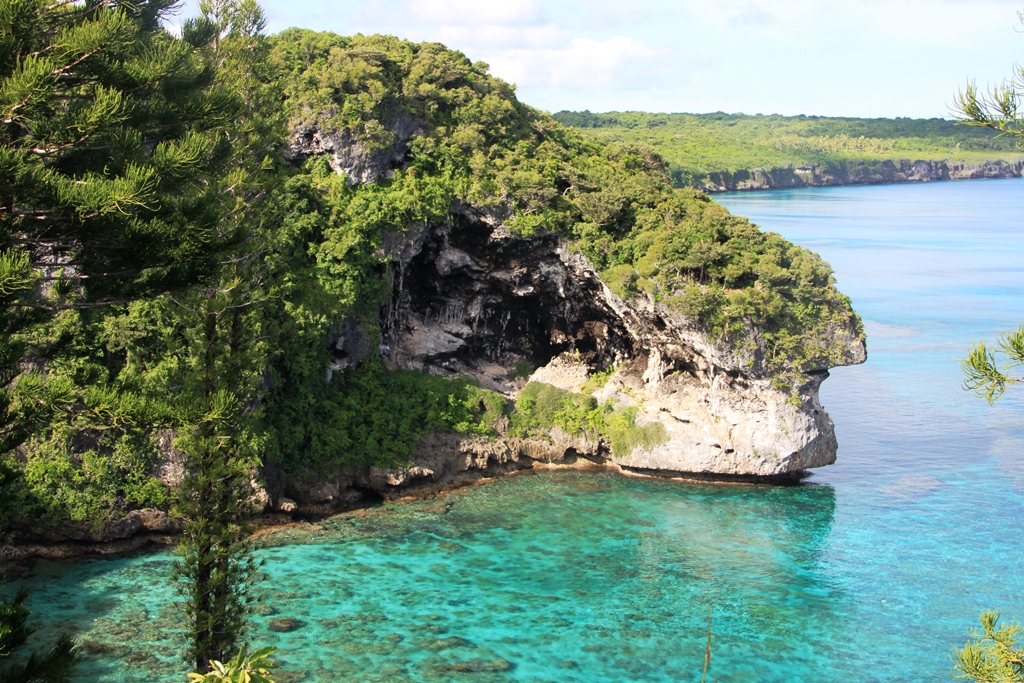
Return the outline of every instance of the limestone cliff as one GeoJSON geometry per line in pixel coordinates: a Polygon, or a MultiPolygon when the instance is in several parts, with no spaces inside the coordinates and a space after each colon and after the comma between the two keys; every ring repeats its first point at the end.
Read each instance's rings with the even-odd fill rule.
{"type": "MultiPolygon", "coordinates": [[[[578,392],[592,372],[612,366],[618,368],[597,394],[601,400],[638,408],[638,424],[657,422],[664,424],[665,442],[652,448],[635,447],[629,454],[614,454],[601,442],[582,449],[589,458],[637,471],[696,477],[779,477],[835,462],[836,442],[832,423],[818,401],[818,386],[828,376],[829,360],[813,360],[799,369],[798,385],[787,390],[775,387],[762,362],[763,352],[753,328],[747,352],[712,340],[683,315],[642,295],[626,301],[607,288],[586,258],[572,250],[564,240],[554,235],[514,236],[494,214],[458,204],[448,222],[390,236],[388,246],[394,262],[395,294],[382,317],[385,321],[382,354],[393,367],[443,374],[464,372],[477,378],[481,385],[513,396],[520,385],[506,380],[516,360],[525,359],[538,368],[530,379],[578,392]]],[[[389,473],[396,488],[447,476],[437,470],[436,455],[422,449],[406,470],[389,473]],[[434,467],[422,465],[434,457],[434,467]]],[[[866,357],[864,344],[851,319],[850,325],[830,330],[844,352],[832,365],[862,363],[866,357]]],[[[503,463],[530,455],[522,440],[507,440],[489,457],[475,445],[473,458],[503,463]]],[[[568,444],[560,455],[578,455],[580,444],[568,444]]]]}
{"type": "MultiPolygon", "coordinates": [[[[508,229],[503,213],[456,202],[445,222],[415,224],[384,236],[380,257],[390,265],[391,296],[379,310],[380,342],[364,321],[349,320],[335,329],[327,377],[378,352],[391,368],[473,377],[482,388],[501,392],[511,399],[529,382],[542,382],[573,392],[590,391],[603,403],[637,408],[637,425],[662,424],[660,442],[615,453],[599,434],[570,435],[556,428],[541,436],[511,436],[504,423],[495,437],[426,434],[406,466],[391,470],[368,465],[313,472],[284,471],[270,463],[254,482],[254,502],[268,511],[290,516],[327,515],[378,500],[431,494],[509,472],[551,466],[610,466],[626,472],[693,479],[764,481],[799,476],[804,470],[834,463],[837,447],[833,424],[818,400],[818,388],[832,366],[862,363],[867,355],[855,315],[827,328],[828,339],[809,340],[832,353],[808,356],[779,383],[780,373],[765,366],[765,343],[757,327],[748,327],[741,342],[714,339],[686,316],[644,294],[625,299],[612,292],[589,261],[561,236],[545,232],[523,237],[508,229]],[[586,389],[589,377],[608,368],[616,368],[601,387],[586,389]],[[530,377],[509,379],[523,360],[535,368],[530,377]]],[[[148,542],[173,542],[180,523],[160,510],[138,510],[94,528],[77,525],[17,533],[18,545],[3,549],[3,559],[14,560],[35,556],[66,557],[88,552],[124,552],[148,542]]],[[[341,171],[358,167],[369,179],[382,177],[393,160],[385,154],[371,160],[351,150],[333,151],[341,171]]],[[[169,434],[159,439],[164,456],[157,473],[172,487],[181,476],[169,434]]]]}
{"type": "Polygon", "coordinates": [[[1024,161],[987,160],[979,163],[949,160],[935,161],[899,159],[879,161],[846,161],[833,164],[742,170],[730,173],[722,172],[711,173],[701,183],[702,189],[709,192],[737,191],[876,184],[968,179],[1021,177],[1024,172],[1024,161]]]}

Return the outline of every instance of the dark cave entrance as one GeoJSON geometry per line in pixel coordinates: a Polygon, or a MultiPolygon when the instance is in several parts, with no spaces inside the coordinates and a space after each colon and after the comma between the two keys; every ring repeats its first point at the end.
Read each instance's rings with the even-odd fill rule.
{"type": "Polygon", "coordinates": [[[482,362],[510,366],[522,358],[539,368],[563,352],[578,352],[581,360],[594,370],[602,369],[618,359],[633,357],[633,344],[617,315],[606,307],[598,283],[575,279],[558,255],[559,237],[552,235],[492,239],[492,227],[460,215],[452,215],[450,224],[432,229],[420,250],[395,277],[395,295],[383,326],[387,346],[397,346],[418,329],[449,340],[453,348],[422,358],[425,365],[450,370],[473,368],[482,362]]]}

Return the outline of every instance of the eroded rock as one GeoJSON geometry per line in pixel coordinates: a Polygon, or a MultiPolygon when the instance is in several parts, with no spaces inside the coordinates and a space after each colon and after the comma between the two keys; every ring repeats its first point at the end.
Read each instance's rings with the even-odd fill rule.
{"type": "Polygon", "coordinates": [[[285,617],[279,618],[272,618],[267,621],[267,628],[271,631],[285,633],[292,632],[300,629],[307,625],[303,621],[296,618],[285,617]]]}
{"type": "Polygon", "coordinates": [[[372,183],[389,175],[394,168],[402,162],[409,150],[409,142],[414,135],[422,130],[422,124],[405,114],[400,114],[383,127],[392,141],[382,146],[374,146],[362,139],[356,131],[347,128],[335,129],[321,120],[311,121],[296,127],[283,154],[288,161],[298,164],[313,156],[323,155],[336,173],[345,175],[348,184],[372,183]]]}
{"type": "MultiPolygon", "coordinates": [[[[818,399],[818,388],[832,366],[862,363],[866,358],[864,343],[853,321],[829,326],[807,348],[821,348],[794,369],[795,387],[777,388],[765,363],[764,342],[755,328],[738,344],[717,344],[684,315],[643,295],[627,301],[615,295],[601,280],[589,261],[556,235],[515,236],[502,226],[499,215],[476,213],[471,207],[457,204],[448,222],[426,230],[419,226],[405,242],[393,235],[389,243],[400,275],[395,295],[384,317],[384,357],[392,367],[442,374],[466,373],[492,381],[494,364],[511,369],[519,359],[538,367],[531,379],[579,392],[593,371],[617,366],[610,389],[601,389],[599,399],[637,408],[637,424],[661,422],[667,435],[663,444],[612,454],[605,444],[560,447],[554,434],[548,441],[558,462],[570,451],[637,471],[702,476],[741,477],[778,477],[833,463],[837,447],[833,425],[818,399]]],[[[439,447],[432,456],[422,450],[404,470],[371,472],[371,486],[375,491],[443,485],[460,478],[451,472],[518,466],[522,459],[544,459],[536,444],[504,438],[494,442],[513,455],[495,457],[484,467],[474,466],[463,449],[482,448],[463,438],[456,449],[439,447]]]]}

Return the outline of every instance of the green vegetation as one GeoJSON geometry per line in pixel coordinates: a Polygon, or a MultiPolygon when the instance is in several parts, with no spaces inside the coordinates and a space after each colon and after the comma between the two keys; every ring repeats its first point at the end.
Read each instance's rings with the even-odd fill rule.
{"type": "Polygon", "coordinates": [[[27,443],[21,482],[15,494],[20,516],[41,519],[55,524],[65,520],[82,523],[95,531],[108,519],[112,511],[122,508],[160,507],[169,501],[168,491],[160,480],[148,474],[159,455],[147,433],[134,429],[131,434],[99,433],[93,448],[78,451],[78,458],[69,459],[66,454],[72,450],[71,439],[76,436],[80,439],[86,430],[79,431],[71,427],[55,426],[45,440],[37,437],[27,443]]]}
{"type": "MultiPolygon", "coordinates": [[[[460,381],[386,370],[376,358],[379,306],[392,295],[383,235],[419,221],[442,221],[456,200],[499,211],[520,234],[557,231],[588,256],[613,289],[626,298],[645,295],[682,312],[720,341],[749,355],[753,372],[776,376],[827,363],[844,350],[828,343],[831,327],[860,325],[819,257],[730,214],[699,191],[672,188],[663,160],[639,147],[594,141],[517,101],[511,86],[486,74],[486,66],[437,44],[416,44],[381,35],[345,37],[296,29],[262,38],[253,3],[210,3],[201,19],[186,24],[181,40],[158,33],[161,49],[179,50],[193,80],[180,81],[199,103],[215,98],[198,121],[160,134],[201,141],[209,128],[225,133],[190,166],[160,166],[169,177],[156,186],[172,195],[156,204],[200,212],[200,220],[183,220],[180,230],[212,229],[212,235],[168,237],[178,225],[143,199],[106,219],[127,237],[180,244],[203,241],[211,247],[199,256],[156,251],[140,272],[109,278],[94,292],[91,278],[46,289],[47,313],[34,309],[43,291],[28,284],[51,267],[26,261],[19,242],[11,242],[9,267],[0,270],[0,297],[5,297],[11,368],[29,354],[37,371],[22,374],[3,396],[8,405],[8,464],[28,482],[19,491],[21,508],[50,522],[87,520],[97,525],[134,507],[160,504],[172,494],[148,473],[169,444],[157,448],[156,435],[174,433],[177,447],[200,463],[219,458],[241,490],[249,484],[241,472],[269,459],[289,470],[372,464],[391,467],[404,461],[423,431],[491,434],[505,411],[504,400],[460,381]],[[417,128],[403,166],[375,183],[351,185],[317,156],[294,168],[281,156],[290,125],[343,126],[368,149],[394,143],[398,122],[413,119],[417,128]],[[366,330],[369,361],[326,379],[331,357],[326,341],[348,324],[366,330]],[[165,232],[141,235],[160,220],[165,232]],[[114,293],[134,301],[110,303],[114,293]]],[[[120,133],[129,153],[150,165],[147,125],[143,133],[120,133]]],[[[22,235],[24,216],[5,213],[6,235],[22,235]]],[[[116,174],[121,166],[89,158],[99,173],[116,174]]],[[[184,150],[173,140],[155,150],[184,150]]],[[[618,438],[619,449],[644,440],[618,438]]],[[[86,262],[66,278],[89,273],[86,262]]]]}
{"type": "Polygon", "coordinates": [[[668,441],[664,425],[660,422],[654,422],[639,426],[635,421],[638,413],[638,407],[625,407],[606,413],[604,424],[603,435],[609,443],[613,454],[623,456],[632,453],[635,448],[640,447],[649,450],[668,441]]]}
{"type": "Polygon", "coordinates": [[[721,175],[756,169],[778,169],[817,166],[832,170],[851,162],[875,162],[892,159],[980,162],[989,159],[1018,159],[1024,156],[1013,140],[990,130],[966,128],[946,119],[866,119],[808,116],[755,115],[715,113],[707,114],[624,112],[603,113],[561,111],[553,117],[565,125],[585,130],[588,137],[608,143],[637,145],[650,148],[665,159],[675,187],[702,186],[712,174],[721,175]]]}
{"type": "Polygon", "coordinates": [[[1018,683],[1024,680],[1024,651],[1017,646],[1017,640],[1022,630],[1021,626],[1015,622],[999,627],[999,612],[987,611],[980,616],[981,630],[972,629],[968,631],[970,639],[963,648],[954,648],[951,658],[954,664],[954,677],[958,679],[968,679],[982,683],[992,682],[1005,683],[1018,683]]]}
{"type": "Polygon", "coordinates": [[[543,382],[530,382],[518,395],[511,422],[513,434],[524,436],[543,436],[547,430],[556,427],[573,436],[586,436],[591,439],[604,438],[609,444],[614,454],[620,456],[629,455],[636,447],[653,448],[667,441],[664,425],[659,422],[642,425],[635,423],[639,410],[635,407],[615,408],[610,402],[600,405],[590,394],[569,392],[543,382]]]}
{"type": "MultiPolygon", "coordinates": [[[[8,683],[69,683],[81,657],[74,640],[64,633],[45,653],[33,652],[23,664],[9,664],[0,668],[0,679],[8,683]]],[[[31,612],[24,606],[29,594],[27,590],[21,589],[11,601],[0,602],[0,662],[6,662],[12,653],[24,645],[35,629],[28,626],[26,622],[31,612]]]]}
{"type": "Polygon", "coordinates": [[[585,435],[591,438],[597,438],[604,421],[604,411],[593,397],[585,394],[570,392],[542,382],[531,382],[518,394],[516,402],[516,411],[512,417],[512,433],[519,436],[542,435],[547,429],[558,427],[568,434],[575,436],[585,435]]]}
{"type": "Polygon", "coordinates": [[[524,379],[528,379],[536,369],[532,363],[525,359],[521,359],[516,361],[512,370],[508,374],[508,379],[513,380],[521,378],[524,379]]]}
{"type": "Polygon", "coordinates": [[[273,669],[277,668],[269,658],[275,652],[275,648],[262,648],[251,653],[247,652],[246,648],[242,647],[234,658],[224,663],[215,660],[210,663],[210,669],[206,674],[190,673],[188,677],[190,683],[275,683],[271,677],[273,669]]]}
{"type": "Polygon", "coordinates": [[[414,371],[388,371],[378,359],[374,358],[331,381],[331,388],[314,406],[315,414],[293,423],[289,432],[283,424],[277,431],[278,442],[299,443],[300,447],[287,451],[279,451],[280,462],[290,468],[316,468],[341,465],[357,466],[367,462],[382,467],[395,467],[404,463],[420,435],[431,432],[494,435],[495,418],[505,413],[505,399],[499,394],[479,389],[467,380],[445,378],[414,371]],[[307,419],[315,428],[307,431],[307,419]]]}
{"type": "Polygon", "coordinates": [[[982,341],[972,349],[967,357],[959,362],[965,374],[964,388],[987,400],[991,404],[1003,394],[1009,385],[1024,382],[1024,378],[1018,377],[1012,374],[1014,368],[1024,366],[1024,325],[1017,330],[1003,335],[996,345],[999,353],[1008,360],[1000,363],[993,351],[982,341]]]}
{"type": "Polygon", "coordinates": [[[589,374],[587,381],[581,388],[581,392],[585,394],[591,394],[604,387],[617,370],[618,366],[614,364],[602,370],[597,371],[589,374]]]}

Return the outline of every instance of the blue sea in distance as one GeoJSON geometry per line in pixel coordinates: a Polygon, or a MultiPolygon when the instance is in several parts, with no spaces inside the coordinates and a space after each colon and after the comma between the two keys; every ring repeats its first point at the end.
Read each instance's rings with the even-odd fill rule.
{"type": "MultiPolygon", "coordinates": [[[[835,370],[822,388],[822,400],[837,425],[839,460],[795,487],[690,485],[578,471],[511,477],[428,501],[381,507],[290,533],[259,553],[267,561],[262,616],[255,617],[252,642],[277,646],[283,667],[278,682],[475,681],[700,682],[710,612],[713,634],[710,681],[898,682],[951,680],[948,654],[986,607],[1024,619],[1024,387],[992,407],[963,391],[957,361],[974,341],[1014,328],[1024,315],[1024,179],[725,194],[717,198],[733,211],[818,252],[833,265],[840,289],[850,295],[868,330],[869,362],[835,370]],[[268,630],[271,618],[299,618],[301,627],[286,634],[268,630]]],[[[59,629],[72,629],[88,654],[79,681],[182,681],[179,623],[167,579],[170,556],[162,552],[128,558],[39,564],[25,581],[36,589],[31,603],[42,643],[59,629]]]]}

